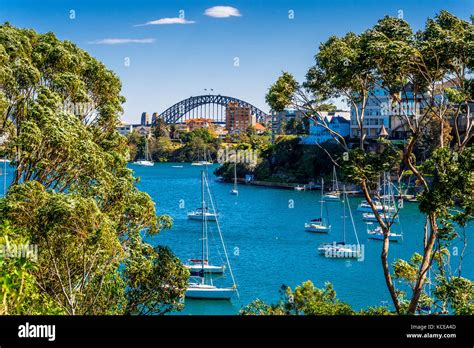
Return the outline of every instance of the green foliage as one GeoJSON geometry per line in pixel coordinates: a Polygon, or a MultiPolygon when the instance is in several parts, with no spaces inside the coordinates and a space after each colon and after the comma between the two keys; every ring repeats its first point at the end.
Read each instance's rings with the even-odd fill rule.
{"type": "Polygon", "coordinates": [[[0,245],[5,248],[0,256],[0,315],[17,315],[26,314],[30,315],[53,314],[65,314],[64,310],[57,305],[48,294],[41,291],[36,282],[34,274],[37,270],[37,266],[34,259],[34,255],[30,255],[24,254],[20,257],[13,257],[3,253],[8,251],[15,247],[18,249],[29,244],[26,232],[19,229],[13,228],[8,222],[4,222],[0,227],[0,245]]]}
{"type": "Polygon", "coordinates": [[[127,304],[125,310],[125,314],[137,314],[141,315],[152,314],[164,314],[174,310],[183,308],[183,303],[181,299],[187,287],[187,282],[189,275],[189,271],[183,266],[178,258],[174,256],[168,248],[159,246],[155,248],[143,243],[135,237],[130,244],[131,250],[130,257],[126,259],[125,266],[124,277],[128,285],[126,294],[127,300],[127,304]]]}
{"type": "Polygon", "coordinates": [[[142,235],[151,236],[172,223],[170,217],[157,217],[154,204],[148,194],[141,192],[135,187],[136,179],[126,167],[129,150],[126,138],[119,135],[115,130],[125,99],[120,95],[121,83],[115,74],[98,61],[69,41],[60,41],[52,33],[38,34],[32,30],[16,29],[7,24],[0,26],[0,88],[1,134],[7,134],[6,154],[16,168],[14,179],[6,197],[0,200],[0,222],[3,226],[2,239],[7,233],[9,240],[28,242],[38,246],[38,260],[33,264],[29,260],[3,259],[0,264],[3,302],[1,312],[7,314],[41,314],[46,313],[83,314],[122,314],[130,304],[127,292],[130,286],[121,266],[126,264],[131,254],[144,253],[155,266],[153,272],[135,280],[134,288],[154,288],[156,293],[152,296],[138,297],[144,303],[133,303],[150,308],[150,313],[160,313],[181,307],[176,303],[184,292],[182,285],[187,279],[187,273],[178,271],[182,265],[169,251],[151,254],[146,251],[150,246],[142,240],[142,235]],[[164,282],[175,291],[170,291],[163,286],[164,282]],[[168,271],[174,278],[167,278],[168,271]]]}
{"type": "Polygon", "coordinates": [[[240,315],[353,315],[357,313],[347,304],[337,299],[336,294],[331,283],[326,283],[323,289],[316,288],[311,281],[306,281],[301,285],[297,286],[293,292],[290,287],[283,286],[281,292],[281,299],[277,304],[269,305],[260,300],[253,301],[252,303],[242,309],[240,315]]]}
{"type": "Polygon", "coordinates": [[[350,151],[348,161],[339,161],[342,165],[343,172],[348,181],[360,184],[364,181],[368,184],[369,188],[373,189],[377,187],[381,173],[389,172],[398,165],[400,164],[401,159],[401,155],[397,148],[389,144],[380,146],[377,152],[366,152],[358,148],[350,151]]]}
{"type": "Polygon", "coordinates": [[[441,148],[436,150],[429,159],[422,164],[421,169],[426,175],[430,175],[432,178],[430,185],[430,189],[422,192],[417,197],[420,203],[419,208],[423,213],[435,212],[437,216],[445,222],[445,227],[448,228],[448,220],[453,220],[463,226],[469,221],[473,220],[474,196],[474,146],[469,146],[463,153],[459,154],[447,148],[441,148]],[[462,209],[458,210],[451,209],[457,202],[462,209]]]}
{"type": "Polygon", "coordinates": [[[287,72],[283,72],[281,76],[277,80],[270,88],[265,98],[267,103],[274,111],[279,112],[284,110],[287,106],[291,105],[293,96],[299,86],[297,82],[292,75],[287,72]]]}

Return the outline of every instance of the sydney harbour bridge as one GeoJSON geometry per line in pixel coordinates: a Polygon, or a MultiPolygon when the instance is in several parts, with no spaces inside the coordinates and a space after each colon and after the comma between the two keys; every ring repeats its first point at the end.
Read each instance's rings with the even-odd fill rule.
{"type": "Polygon", "coordinates": [[[268,116],[267,114],[258,108],[247,102],[233,97],[218,95],[212,95],[207,95],[194,96],[183,100],[173,105],[158,115],[168,124],[184,123],[187,120],[198,118],[212,119],[216,123],[225,123],[226,113],[226,109],[229,103],[234,103],[240,107],[249,108],[251,114],[256,116],[257,122],[263,122],[268,116]]]}

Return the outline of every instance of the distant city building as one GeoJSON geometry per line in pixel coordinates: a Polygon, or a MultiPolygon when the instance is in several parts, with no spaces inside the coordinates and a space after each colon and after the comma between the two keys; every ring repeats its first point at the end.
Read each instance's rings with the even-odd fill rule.
{"type": "Polygon", "coordinates": [[[272,115],[272,131],[276,134],[281,133],[282,127],[286,124],[292,119],[302,119],[304,116],[305,118],[304,113],[298,110],[290,108],[288,108],[280,112],[273,112],[272,115]]]}
{"type": "Polygon", "coordinates": [[[256,116],[251,114],[251,109],[248,107],[243,107],[239,106],[237,102],[230,102],[226,108],[226,128],[230,133],[234,133],[237,131],[244,131],[250,126],[255,126],[256,122],[256,116]]]}
{"type": "MultiPolygon", "coordinates": [[[[320,113],[325,123],[331,131],[337,132],[339,134],[344,137],[349,136],[350,132],[350,122],[349,118],[350,112],[346,111],[338,111],[334,112],[322,112],[320,113]]],[[[309,130],[309,135],[302,138],[300,144],[310,145],[315,144],[321,144],[327,141],[334,141],[334,135],[325,127],[312,118],[309,122],[310,125],[309,130]]]]}
{"type": "Polygon", "coordinates": [[[116,129],[119,133],[120,134],[125,136],[129,134],[133,131],[133,125],[126,123],[121,123],[120,125],[116,127],[116,129]]]}
{"type": "Polygon", "coordinates": [[[143,112],[141,116],[141,120],[140,124],[143,126],[146,126],[150,124],[149,116],[147,112],[143,112]]]}
{"type": "Polygon", "coordinates": [[[265,127],[261,124],[260,123],[256,123],[254,126],[257,134],[261,134],[265,132],[266,131],[266,127],[265,127]]]}
{"type": "Polygon", "coordinates": [[[216,125],[214,131],[217,136],[217,137],[221,138],[221,139],[226,137],[227,136],[229,132],[225,129],[225,127],[220,125],[216,125]]]}
{"type": "Polygon", "coordinates": [[[133,130],[137,132],[142,136],[144,136],[148,137],[151,133],[151,126],[135,125],[134,124],[133,130]]]}
{"type": "MultiPolygon", "coordinates": [[[[382,135],[394,139],[407,139],[409,131],[402,120],[403,116],[413,117],[418,113],[423,106],[423,99],[421,95],[414,100],[414,97],[411,85],[407,84],[400,94],[401,104],[393,102],[388,92],[382,88],[377,87],[369,91],[364,117],[363,126],[363,131],[367,139],[378,138],[382,135]]],[[[357,119],[356,108],[351,107],[351,126],[350,137],[355,138],[360,138],[360,130],[357,123],[357,119]]],[[[359,116],[361,111],[361,106],[358,104],[359,116]]]]}
{"type": "Polygon", "coordinates": [[[193,131],[193,130],[198,128],[213,129],[214,127],[213,121],[212,119],[198,118],[193,118],[195,119],[190,119],[185,121],[189,131],[193,131]]]}
{"type": "Polygon", "coordinates": [[[152,119],[151,123],[154,124],[155,124],[156,120],[159,118],[159,114],[156,112],[155,111],[152,115],[152,119]]]}

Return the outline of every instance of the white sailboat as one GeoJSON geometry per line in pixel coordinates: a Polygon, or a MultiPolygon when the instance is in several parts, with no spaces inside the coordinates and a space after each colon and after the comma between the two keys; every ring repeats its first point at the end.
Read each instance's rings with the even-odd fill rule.
{"type": "Polygon", "coordinates": [[[142,166],[153,166],[154,164],[154,163],[151,159],[149,152],[148,143],[148,139],[145,135],[145,155],[144,159],[138,160],[134,162],[134,164],[142,166]]]}
{"type": "Polygon", "coordinates": [[[224,273],[226,267],[223,265],[217,266],[209,264],[208,260],[204,258],[204,262],[200,259],[190,259],[186,265],[185,263],[185,267],[189,269],[192,275],[193,274],[198,274],[203,268],[203,263],[204,265],[204,273],[220,274],[224,273]]]}
{"type": "Polygon", "coordinates": [[[217,217],[218,217],[218,213],[210,212],[208,209],[203,212],[202,208],[197,208],[196,210],[192,211],[187,214],[188,219],[196,220],[200,220],[204,217],[209,221],[216,221],[217,217]]]}
{"type": "MultiPolygon", "coordinates": [[[[398,215],[395,215],[391,213],[387,212],[380,212],[381,216],[384,221],[392,221],[390,220],[398,221],[399,219],[398,215]]],[[[372,211],[372,213],[367,212],[362,214],[363,218],[364,221],[373,222],[377,222],[377,220],[375,215],[372,211]]]]}
{"type": "MultiPolygon", "coordinates": [[[[399,225],[398,213],[396,207],[395,197],[392,189],[392,185],[389,178],[387,174],[384,174],[383,185],[383,208],[380,213],[383,220],[384,219],[386,224],[390,225],[391,228],[395,222],[399,225]]],[[[375,228],[371,228],[372,222],[367,222],[367,230],[368,238],[378,240],[384,240],[384,234],[381,226],[376,226],[375,228]]],[[[390,230],[388,233],[388,237],[389,241],[394,242],[401,242],[403,239],[403,235],[390,230]]],[[[375,218],[375,214],[372,214],[374,218],[375,218]]]]}
{"type": "MultiPolygon", "coordinates": [[[[373,201],[375,208],[378,212],[384,212],[391,213],[395,212],[396,209],[385,204],[383,204],[379,201],[375,200],[376,201],[373,201]]],[[[370,205],[367,201],[363,200],[358,206],[357,211],[362,212],[373,213],[373,211],[370,205]]]]}
{"type": "MultiPolygon", "coordinates": [[[[367,233],[369,239],[380,240],[384,241],[384,236],[382,228],[378,225],[376,228],[372,230],[368,229],[367,233]]],[[[403,235],[401,234],[395,233],[390,231],[388,234],[389,241],[394,242],[399,242],[403,241],[403,235]]]]}
{"type": "MultiPolygon", "coordinates": [[[[201,245],[202,253],[200,261],[200,268],[198,271],[199,275],[195,281],[189,283],[185,295],[186,298],[196,299],[217,300],[230,300],[232,296],[236,293],[238,294],[236,285],[229,259],[218,221],[217,222],[217,227],[229,270],[233,283],[233,287],[218,287],[212,284],[212,278],[210,278],[210,284],[206,282],[206,273],[210,276],[215,272],[206,272],[206,265],[208,270],[210,265],[207,261],[209,255],[207,237],[207,219],[204,214],[202,217],[202,232],[201,245]]],[[[204,170],[201,170],[201,185],[202,205],[201,210],[204,211],[208,210],[206,206],[205,191],[206,186],[212,209],[215,214],[215,207],[204,170]]]]}
{"type": "MultiPolygon", "coordinates": [[[[204,160],[198,160],[191,163],[192,166],[197,166],[212,165],[213,163],[209,161],[207,161],[206,154],[204,150],[203,153],[204,160]]],[[[199,158],[199,153],[198,156],[199,158]]]]}
{"type": "Polygon", "coordinates": [[[324,204],[325,202],[323,198],[324,196],[324,179],[320,179],[322,180],[321,185],[321,206],[320,217],[315,219],[310,220],[309,222],[305,223],[305,230],[309,232],[323,233],[327,233],[330,231],[331,227],[329,220],[329,216],[328,211],[326,205],[326,217],[323,217],[324,204]]]}
{"type": "Polygon", "coordinates": [[[336,170],[335,166],[333,166],[333,172],[332,187],[332,191],[327,193],[323,196],[323,199],[327,201],[339,201],[341,193],[340,193],[338,184],[336,170]]]}
{"type": "Polygon", "coordinates": [[[239,193],[237,186],[237,168],[236,170],[237,165],[237,161],[235,159],[234,166],[234,185],[230,192],[233,195],[238,195],[239,193]]]}
{"type": "Polygon", "coordinates": [[[324,243],[320,245],[317,249],[319,253],[328,258],[362,258],[362,252],[358,237],[347,194],[344,187],[343,194],[343,236],[343,241],[339,242],[335,241],[331,243],[324,243]],[[348,209],[357,243],[356,245],[350,245],[346,244],[346,203],[348,209]]]}

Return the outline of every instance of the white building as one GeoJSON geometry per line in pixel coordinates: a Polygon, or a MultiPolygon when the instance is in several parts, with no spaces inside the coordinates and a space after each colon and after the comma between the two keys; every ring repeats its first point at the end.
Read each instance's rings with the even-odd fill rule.
{"type": "Polygon", "coordinates": [[[129,134],[133,131],[133,125],[125,123],[121,123],[120,125],[116,127],[116,129],[121,135],[125,136],[129,134]]]}

